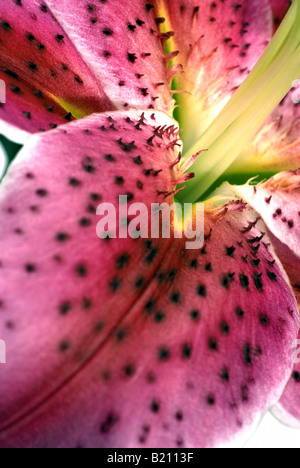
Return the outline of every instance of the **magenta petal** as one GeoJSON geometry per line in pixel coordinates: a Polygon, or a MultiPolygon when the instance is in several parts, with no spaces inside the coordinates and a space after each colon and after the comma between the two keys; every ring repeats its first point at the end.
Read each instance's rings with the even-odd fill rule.
{"type": "MultiPolygon", "coordinates": [[[[202,0],[201,6],[197,0],[189,0],[183,5],[180,1],[166,0],[156,0],[157,7],[164,7],[171,25],[175,33],[174,40],[180,51],[179,60],[185,65],[189,65],[184,74],[203,76],[205,68],[209,75],[202,79],[213,84],[216,79],[227,78],[221,86],[233,87],[234,78],[238,78],[234,83],[240,83],[243,78],[252,67],[263,50],[271,36],[270,17],[270,5],[268,0],[253,1],[241,0],[238,4],[232,0],[224,2],[213,3],[208,0],[202,0]]],[[[208,90],[202,87],[203,92],[208,90]]],[[[194,82],[194,86],[200,84],[194,82]]]]}
{"type": "Polygon", "coordinates": [[[299,105],[300,99],[300,81],[297,81],[290,92],[281,103],[268,120],[261,133],[261,137],[255,150],[261,154],[261,157],[256,157],[256,161],[262,169],[281,170],[297,170],[300,166],[300,141],[299,137],[300,125],[300,109],[299,105]]]}
{"type": "Polygon", "coordinates": [[[275,416],[285,424],[289,425],[293,427],[300,428],[300,333],[297,342],[295,341],[293,349],[295,363],[293,371],[289,381],[283,394],[278,404],[274,407],[272,411],[275,416]]]}
{"type": "Polygon", "coordinates": [[[213,2],[209,0],[190,0],[185,2],[170,0],[156,0],[158,14],[166,14],[171,27],[174,31],[174,47],[180,51],[175,63],[183,65],[184,73],[177,78],[177,89],[188,91],[191,95],[180,95],[180,103],[183,107],[183,118],[189,126],[195,120],[198,124],[193,127],[190,135],[187,129],[185,139],[197,139],[216,116],[251,70],[264,50],[272,35],[273,30],[272,21],[272,15],[269,0],[242,0],[238,2],[231,0],[213,2]]]}
{"type": "MultiPolygon", "coordinates": [[[[206,245],[199,251],[186,251],[183,240],[104,242],[96,238],[94,218],[85,211],[92,190],[114,202],[120,190],[113,181],[113,177],[124,177],[122,190],[133,193],[136,201],[155,201],[162,185],[171,190],[173,184],[167,159],[171,160],[173,151],[165,148],[171,129],[159,139],[150,118],[139,124],[136,111],[129,114],[132,123],[125,122],[124,115],[95,116],[34,140],[14,165],[4,188],[1,205],[6,222],[1,228],[4,246],[1,256],[3,277],[10,288],[1,287],[2,302],[0,335],[8,341],[8,366],[1,368],[0,406],[2,429],[0,436],[0,447],[196,447],[217,446],[231,442],[253,426],[269,406],[278,400],[291,372],[291,346],[298,332],[297,304],[280,265],[252,212],[246,211],[240,203],[206,214],[206,245]],[[93,226],[78,227],[78,220],[87,215],[93,226]],[[137,179],[144,184],[143,192],[136,191],[137,179]],[[57,239],[60,230],[71,237],[57,239]],[[48,176],[48,183],[43,185],[45,170],[48,176]],[[103,123],[106,133],[97,128],[103,123]],[[115,129],[109,129],[112,117],[115,129]],[[33,202],[39,209],[32,211],[33,202]],[[89,171],[85,170],[87,156],[89,171]]],[[[161,124],[162,117],[156,115],[157,123],[161,124]]]]}
{"type": "Polygon", "coordinates": [[[139,0],[123,9],[115,2],[97,2],[97,4],[82,2],[48,0],[42,3],[38,0],[23,0],[19,2],[10,0],[1,2],[0,9],[0,79],[4,80],[7,86],[7,104],[0,107],[0,118],[7,123],[1,128],[12,138],[24,141],[26,134],[14,135],[14,127],[29,133],[52,129],[56,126],[92,113],[119,108],[136,107],[142,108],[153,107],[172,111],[173,102],[170,92],[167,64],[152,9],[146,10],[144,1],[139,0]]]}
{"type": "Polygon", "coordinates": [[[298,304],[300,304],[300,257],[295,254],[290,248],[269,232],[274,248],[283,265],[285,270],[288,274],[289,278],[295,294],[298,304]]]}
{"type": "Polygon", "coordinates": [[[275,172],[290,170],[297,170],[300,166],[300,141],[299,137],[300,125],[300,82],[299,80],[268,119],[258,134],[253,144],[245,148],[240,156],[229,170],[230,172],[239,174],[244,172],[253,174],[275,172]]]}
{"type": "MultiPolygon", "coordinates": [[[[247,173],[260,174],[272,172],[273,173],[285,170],[297,170],[300,166],[300,141],[299,137],[300,125],[300,114],[299,110],[300,96],[300,80],[294,82],[294,85],[292,89],[283,100],[268,119],[258,134],[252,145],[245,148],[238,159],[230,168],[229,172],[235,174],[247,173]]],[[[277,28],[286,14],[291,4],[290,0],[270,0],[273,12],[273,16],[275,28],[277,28]]]]}
{"type": "Polygon", "coordinates": [[[299,261],[300,255],[300,218],[299,214],[300,194],[300,171],[292,172],[281,172],[265,183],[260,184],[254,187],[249,185],[234,187],[234,191],[252,206],[263,218],[267,226],[274,236],[282,243],[289,248],[291,252],[299,261]]]}
{"type": "MultiPolygon", "coordinates": [[[[0,197],[1,222],[0,287],[0,337],[7,342],[7,365],[1,366],[0,405],[0,421],[1,429],[24,416],[45,401],[85,365],[93,354],[112,336],[114,342],[122,339],[122,320],[155,274],[169,241],[152,244],[141,240],[98,239],[95,229],[101,217],[95,215],[99,202],[117,204],[119,194],[127,195],[130,202],[143,202],[148,206],[152,202],[164,200],[165,192],[173,192],[177,169],[169,166],[176,160],[178,151],[172,148],[178,137],[178,130],[174,121],[163,114],[149,112],[131,111],[126,113],[97,114],[65,126],[41,136],[34,136],[14,163],[1,188],[0,197]]],[[[123,222],[127,223],[127,216],[120,213],[123,222]]]]}
{"type": "MultiPolygon", "coordinates": [[[[112,104],[67,35],[50,11],[46,4],[36,0],[25,0],[21,2],[9,1],[1,2],[0,9],[0,44],[1,48],[0,61],[0,78],[5,81],[7,89],[7,103],[0,107],[0,118],[12,126],[16,127],[31,133],[50,129],[57,125],[62,124],[74,119],[73,114],[76,116],[113,108],[112,104]]],[[[13,138],[12,130],[8,135],[13,138]]]]}
{"type": "Polygon", "coordinates": [[[286,14],[291,4],[291,0],[270,0],[271,5],[272,7],[274,18],[274,24],[276,28],[280,23],[286,14]]]}
{"type": "Polygon", "coordinates": [[[46,0],[49,6],[67,34],[84,59],[110,99],[118,109],[130,107],[147,108],[155,108],[167,112],[173,110],[173,102],[170,92],[170,81],[167,67],[168,63],[165,56],[163,47],[153,11],[153,5],[142,0],[126,1],[121,7],[119,1],[99,2],[91,4],[69,0],[46,0]]]}

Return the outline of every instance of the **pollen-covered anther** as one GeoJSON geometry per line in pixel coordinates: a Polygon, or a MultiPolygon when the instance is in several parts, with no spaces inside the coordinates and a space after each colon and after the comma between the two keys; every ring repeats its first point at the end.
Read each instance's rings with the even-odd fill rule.
{"type": "MultiPolygon", "coordinates": [[[[173,197],[178,193],[185,189],[185,186],[181,187],[180,187],[172,191],[168,192],[161,191],[157,191],[157,195],[160,196],[162,195],[164,198],[165,199],[170,198],[168,197],[173,197]]],[[[179,182],[174,181],[174,185],[175,185],[179,182]]]]}
{"type": "Polygon", "coordinates": [[[181,147],[182,145],[182,141],[179,137],[178,139],[172,141],[165,147],[168,149],[172,148],[176,146],[181,147]]]}
{"type": "Polygon", "coordinates": [[[182,64],[176,64],[178,65],[174,65],[168,68],[167,73],[167,77],[169,82],[170,82],[175,78],[180,75],[184,72],[184,69],[182,64]]]}
{"type": "Polygon", "coordinates": [[[178,156],[173,163],[170,164],[171,169],[172,168],[176,166],[180,163],[182,157],[182,153],[180,152],[178,155],[178,156]]]}
{"type": "Polygon", "coordinates": [[[156,17],[155,20],[156,24],[159,25],[164,24],[166,20],[164,17],[156,17]]]}
{"type": "Polygon", "coordinates": [[[166,43],[169,39],[175,35],[176,34],[172,31],[170,31],[166,33],[157,33],[157,36],[159,40],[160,40],[163,47],[165,47],[166,43]]]}
{"type": "Polygon", "coordinates": [[[209,150],[205,149],[200,151],[199,151],[192,156],[187,160],[186,160],[180,168],[180,170],[182,174],[184,173],[193,166],[194,163],[196,162],[200,155],[209,150]]]}
{"type": "Polygon", "coordinates": [[[179,50],[175,50],[177,51],[174,51],[170,53],[164,57],[164,61],[168,63],[179,55],[180,51],[179,50]]]}
{"type": "Polygon", "coordinates": [[[177,94],[186,94],[191,96],[192,94],[192,93],[186,90],[171,90],[172,95],[177,94]]]}

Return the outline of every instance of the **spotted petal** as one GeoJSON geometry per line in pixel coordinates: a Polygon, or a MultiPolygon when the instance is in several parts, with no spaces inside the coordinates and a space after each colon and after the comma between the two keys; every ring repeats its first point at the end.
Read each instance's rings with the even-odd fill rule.
{"type": "Polygon", "coordinates": [[[290,6],[291,2],[290,0],[270,0],[273,12],[275,29],[278,25],[279,25],[286,14],[290,6]]]}
{"type": "Polygon", "coordinates": [[[32,133],[42,130],[48,130],[67,121],[93,113],[110,109],[132,107],[146,108],[150,106],[168,111],[172,109],[172,100],[169,89],[169,82],[167,66],[154,16],[153,10],[146,7],[144,0],[138,0],[127,5],[126,9],[120,8],[119,2],[92,2],[65,0],[46,0],[42,2],[38,0],[8,0],[0,4],[0,78],[7,83],[7,103],[0,108],[0,118],[5,121],[0,131],[8,133],[12,139],[24,140],[27,132],[32,133]],[[22,130],[17,132],[16,127],[22,130]]]}
{"type": "MultiPolygon", "coordinates": [[[[1,365],[0,408],[0,447],[177,447],[217,446],[230,443],[253,426],[269,406],[278,400],[291,372],[291,346],[298,332],[297,305],[283,270],[252,212],[239,203],[206,213],[205,244],[199,251],[185,250],[185,239],[99,239],[96,235],[96,205],[100,202],[112,202],[117,208],[118,194],[127,194],[131,201],[144,202],[149,209],[150,202],[173,201],[167,195],[173,191],[177,172],[177,130],[174,122],[163,114],[132,111],[93,116],[33,138],[13,164],[1,190],[1,225],[0,302],[1,310],[0,335],[7,343],[7,364],[1,365]]],[[[128,221],[120,206],[117,210],[122,220],[128,221]]]]}
{"type": "Polygon", "coordinates": [[[179,76],[175,83],[177,89],[186,91],[191,94],[183,94],[180,98],[181,109],[180,118],[184,128],[184,139],[187,147],[197,140],[227,102],[255,64],[271,38],[273,30],[272,21],[272,15],[269,0],[257,1],[242,0],[238,2],[232,0],[212,2],[208,0],[197,1],[193,0],[182,2],[171,0],[156,0],[157,14],[168,17],[168,26],[175,31],[173,48],[180,51],[175,63],[183,65],[184,74],[179,76]]]}
{"type": "Polygon", "coordinates": [[[300,299],[300,277],[299,273],[300,259],[300,216],[299,212],[300,198],[300,171],[288,172],[281,173],[272,178],[267,182],[254,187],[248,186],[234,187],[234,190],[258,212],[261,214],[268,228],[271,232],[273,243],[289,275],[299,301],[300,299]]]}
{"type": "Polygon", "coordinates": [[[281,260],[286,272],[287,272],[295,294],[298,304],[300,304],[300,260],[299,256],[295,255],[294,251],[289,247],[282,242],[276,237],[270,233],[269,234],[271,239],[277,253],[277,254],[281,260]]]}
{"type": "MultiPolygon", "coordinates": [[[[122,338],[122,330],[118,330],[123,317],[136,301],[157,269],[158,263],[166,246],[162,242],[159,248],[130,239],[114,240],[114,229],[111,223],[107,228],[108,239],[99,239],[96,234],[97,222],[96,210],[99,203],[113,202],[116,206],[119,194],[127,195],[130,201],[149,203],[162,200],[168,191],[174,191],[174,185],[170,164],[177,157],[172,149],[177,130],[173,121],[163,114],[129,112],[125,114],[101,114],[84,119],[48,133],[44,137],[36,136],[18,157],[1,188],[1,284],[0,288],[1,338],[7,342],[8,364],[1,368],[1,392],[3,399],[1,403],[1,427],[23,416],[60,387],[95,351],[101,344],[104,336],[114,335],[122,338]],[[22,374],[18,368],[22,362],[27,364],[22,374]],[[14,380],[14,390],[10,392],[9,387],[14,380]]],[[[127,225],[127,213],[118,212],[122,224],[127,225]]]]}

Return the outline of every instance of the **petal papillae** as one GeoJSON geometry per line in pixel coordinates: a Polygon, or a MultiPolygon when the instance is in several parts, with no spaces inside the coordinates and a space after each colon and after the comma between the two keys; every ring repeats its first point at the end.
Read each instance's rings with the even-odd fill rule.
{"type": "Polygon", "coordinates": [[[75,3],[71,0],[47,0],[47,3],[78,50],[106,92],[110,99],[118,109],[132,107],[145,108],[154,108],[168,112],[173,112],[173,102],[170,90],[170,84],[171,76],[168,69],[169,58],[165,56],[163,45],[168,37],[159,33],[155,18],[153,4],[144,0],[136,0],[121,7],[119,0],[92,3],[87,6],[85,1],[80,1],[75,3]],[[102,35],[102,40],[98,40],[102,35]]]}
{"type": "MultiPolygon", "coordinates": [[[[0,107],[0,118],[12,126],[31,133],[49,129],[73,119],[73,115],[82,116],[94,112],[113,108],[112,104],[76,49],[45,3],[35,0],[27,0],[20,2],[10,0],[0,3],[0,78],[5,81],[7,92],[7,103],[0,107]]],[[[14,137],[13,127],[9,136],[14,137]]]]}
{"type": "Polygon", "coordinates": [[[8,0],[0,4],[0,78],[5,81],[7,88],[7,103],[0,108],[0,118],[7,123],[3,128],[12,139],[24,140],[27,132],[32,133],[53,128],[68,121],[96,112],[133,107],[144,108],[157,108],[171,112],[173,108],[168,67],[168,60],[165,56],[162,44],[163,36],[159,33],[152,8],[148,8],[144,1],[139,0],[122,9],[118,1],[90,3],[81,0],[75,3],[71,0],[55,1],[24,0],[20,1],[8,0]],[[16,127],[24,131],[17,134],[16,127]]]}
{"type": "Polygon", "coordinates": [[[148,209],[151,201],[171,203],[178,175],[178,130],[173,120],[160,113],[131,111],[92,116],[33,138],[12,165],[2,189],[0,205],[5,223],[1,224],[0,302],[1,312],[0,335],[7,343],[7,364],[1,367],[0,408],[0,447],[176,447],[219,446],[230,442],[249,430],[280,396],[292,370],[292,343],[297,336],[299,325],[296,302],[286,276],[256,215],[240,202],[206,212],[204,246],[194,251],[185,249],[185,239],[113,239],[98,239],[96,208],[100,202],[112,203],[116,207],[118,228],[131,222],[118,204],[118,196],[126,194],[130,202],[143,202],[148,209]]]}
{"type": "Polygon", "coordinates": [[[181,52],[175,62],[183,65],[184,73],[176,79],[176,88],[190,93],[180,95],[179,102],[181,106],[179,110],[180,121],[184,128],[184,137],[187,149],[193,141],[196,141],[211,123],[218,113],[225,105],[241,83],[247,76],[271,39],[273,30],[270,4],[268,0],[258,1],[251,1],[243,0],[237,3],[233,0],[211,2],[210,0],[181,2],[170,0],[156,0],[157,13],[168,18],[168,27],[174,30],[173,46],[181,52]],[[197,125],[192,124],[197,121],[197,125]]]}
{"type": "Polygon", "coordinates": [[[300,257],[287,245],[282,242],[270,232],[269,234],[273,245],[279,258],[280,258],[285,270],[288,274],[291,283],[297,300],[300,305],[300,257]]]}
{"type": "Polygon", "coordinates": [[[171,176],[177,170],[169,168],[176,158],[173,147],[177,140],[177,128],[174,121],[163,114],[156,115],[132,111],[125,114],[103,114],[80,120],[41,136],[36,136],[18,157],[1,188],[1,216],[8,221],[1,223],[1,284],[0,288],[1,336],[7,343],[8,365],[1,369],[1,426],[8,424],[36,406],[74,373],[101,344],[104,334],[121,335],[121,320],[136,301],[154,273],[167,245],[160,243],[159,249],[133,239],[115,239],[114,223],[108,226],[108,239],[99,239],[95,230],[101,218],[95,215],[99,203],[113,203],[122,226],[127,224],[129,216],[118,208],[118,195],[126,195],[131,203],[143,201],[148,208],[151,202],[163,200],[167,192],[173,192],[176,183],[171,176]],[[13,393],[8,390],[15,381],[13,393]],[[24,373],[19,371],[25,362],[24,373]]]}
{"type": "Polygon", "coordinates": [[[246,201],[260,214],[271,233],[274,246],[286,269],[289,275],[299,301],[300,299],[300,278],[299,273],[300,251],[300,217],[299,213],[300,197],[300,171],[293,172],[292,171],[280,173],[266,182],[253,187],[248,185],[233,188],[236,193],[246,201]]]}
{"type": "Polygon", "coordinates": [[[251,143],[242,149],[240,156],[228,170],[228,176],[233,174],[256,173],[270,175],[268,174],[286,170],[297,170],[300,166],[300,138],[299,140],[300,120],[299,106],[300,100],[300,81],[295,81],[294,86],[284,99],[268,119],[265,124],[251,143]]]}

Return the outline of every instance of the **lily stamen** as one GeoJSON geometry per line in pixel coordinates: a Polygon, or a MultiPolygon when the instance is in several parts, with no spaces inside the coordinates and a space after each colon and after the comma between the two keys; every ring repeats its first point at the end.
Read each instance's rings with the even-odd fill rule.
{"type": "Polygon", "coordinates": [[[300,364],[298,358],[300,283],[300,158],[297,95],[294,90],[284,99],[294,79],[300,77],[300,1],[272,0],[150,0],[119,1],[45,0],[1,0],[0,5],[0,80],[6,84],[7,100],[0,104],[1,134],[24,145],[2,177],[0,189],[0,448],[175,448],[203,448],[242,446],[267,411],[299,425],[300,364]],[[205,203],[192,203],[207,198],[205,203]]]}

